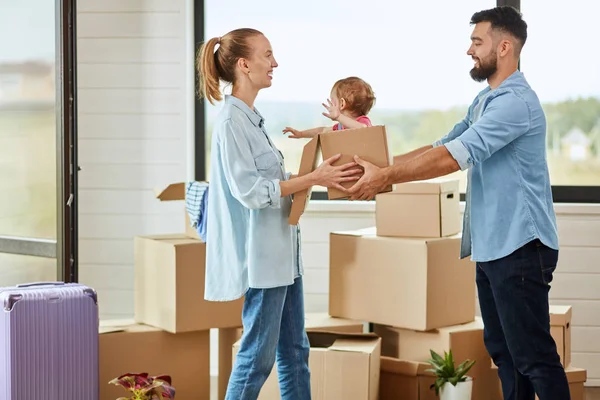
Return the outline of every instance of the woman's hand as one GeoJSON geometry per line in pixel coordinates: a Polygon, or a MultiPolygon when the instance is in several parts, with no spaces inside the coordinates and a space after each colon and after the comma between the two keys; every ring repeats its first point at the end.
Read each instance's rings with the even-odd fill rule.
{"type": "Polygon", "coordinates": [[[323,161],[312,173],[315,186],[316,185],[334,188],[341,190],[345,192],[348,191],[340,184],[346,182],[352,182],[357,181],[362,173],[362,169],[357,168],[357,162],[351,162],[338,166],[331,165],[341,157],[341,153],[323,161]]]}
{"type": "Polygon", "coordinates": [[[341,113],[338,105],[333,103],[332,103],[330,99],[327,100],[328,104],[322,103],[322,104],[327,110],[327,112],[323,112],[323,115],[328,118],[329,118],[334,121],[337,121],[340,116],[341,113]]]}

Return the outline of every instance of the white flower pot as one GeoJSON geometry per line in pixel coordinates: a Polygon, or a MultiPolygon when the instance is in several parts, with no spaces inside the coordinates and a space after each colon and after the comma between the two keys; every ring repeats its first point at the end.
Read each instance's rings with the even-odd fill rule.
{"type": "Polygon", "coordinates": [[[450,383],[446,383],[441,387],[440,392],[440,400],[471,400],[472,391],[472,387],[473,383],[472,378],[467,378],[466,382],[459,382],[455,387],[450,383]]]}

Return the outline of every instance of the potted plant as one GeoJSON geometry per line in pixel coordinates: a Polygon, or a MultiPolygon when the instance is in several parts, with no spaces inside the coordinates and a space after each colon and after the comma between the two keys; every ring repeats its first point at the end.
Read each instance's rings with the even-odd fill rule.
{"type": "Polygon", "coordinates": [[[431,387],[442,400],[470,400],[472,392],[472,378],[466,375],[467,373],[475,363],[475,361],[465,360],[456,369],[451,349],[448,353],[444,352],[444,358],[432,350],[430,350],[431,358],[428,362],[434,367],[426,371],[435,373],[436,381],[431,387]]]}
{"type": "Polygon", "coordinates": [[[132,397],[122,397],[116,400],[163,400],[167,399],[172,400],[175,396],[175,390],[171,385],[171,377],[166,375],[152,377],[147,373],[134,374],[128,373],[112,380],[108,383],[123,387],[132,393],[132,397]]]}

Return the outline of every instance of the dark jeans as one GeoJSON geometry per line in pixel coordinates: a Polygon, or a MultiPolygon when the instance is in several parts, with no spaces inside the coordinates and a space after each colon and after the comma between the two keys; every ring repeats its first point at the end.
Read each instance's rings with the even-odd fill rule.
{"type": "Polygon", "coordinates": [[[557,351],[556,345],[550,333],[549,307],[548,294],[558,258],[558,251],[549,248],[537,240],[533,240],[506,257],[494,261],[477,263],[476,279],[481,310],[484,326],[484,339],[487,350],[497,366],[505,400],[534,400],[536,393],[540,400],[570,400],[568,382],[557,351]]]}

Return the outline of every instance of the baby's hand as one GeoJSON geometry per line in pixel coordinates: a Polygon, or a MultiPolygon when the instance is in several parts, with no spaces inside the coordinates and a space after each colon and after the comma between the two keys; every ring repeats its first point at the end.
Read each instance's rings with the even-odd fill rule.
{"type": "Polygon", "coordinates": [[[323,115],[328,118],[336,122],[340,115],[340,110],[337,104],[332,103],[330,99],[327,100],[328,104],[327,106],[324,102],[322,104],[327,110],[327,112],[323,112],[323,115]]]}
{"type": "Polygon", "coordinates": [[[304,137],[303,132],[290,127],[287,127],[283,129],[283,134],[290,133],[292,134],[288,137],[291,138],[296,138],[296,139],[304,137]]]}

